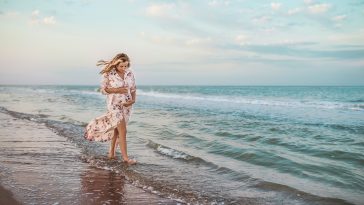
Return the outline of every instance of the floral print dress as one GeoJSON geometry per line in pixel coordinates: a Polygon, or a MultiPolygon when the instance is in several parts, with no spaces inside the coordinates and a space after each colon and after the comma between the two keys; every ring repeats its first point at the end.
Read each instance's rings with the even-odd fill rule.
{"type": "Polygon", "coordinates": [[[102,77],[102,81],[100,90],[102,94],[107,95],[107,113],[92,120],[88,124],[85,129],[84,138],[90,141],[100,141],[104,142],[112,139],[114,134],[114,130],[117,126],[120,121],[124,119],[126,124],[127,124],[131,116],[132,106],[126,107],[122,104],[132,99],[131,93],[136,91],[136,87],[134,74],[130,68],[127,68],[124,73],[124,79],[113,69],[107,73],[104,73],[102,77]],[[129,89],[128,93],[123,94],[115,93],[108,93],[104,90],[107,88],[117,88],[119,87],[126,87],[129,89]]]}

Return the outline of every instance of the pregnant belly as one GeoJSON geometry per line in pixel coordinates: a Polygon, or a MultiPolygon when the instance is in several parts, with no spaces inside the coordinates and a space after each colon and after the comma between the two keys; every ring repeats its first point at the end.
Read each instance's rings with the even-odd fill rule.
{"type": "Polygon", "coordinates": [[[121,105],[126,102],[130,100],[131,98],[132,97],[128,94],[113,94],[108,96],[108,104],[121,104],[121,105]]]}

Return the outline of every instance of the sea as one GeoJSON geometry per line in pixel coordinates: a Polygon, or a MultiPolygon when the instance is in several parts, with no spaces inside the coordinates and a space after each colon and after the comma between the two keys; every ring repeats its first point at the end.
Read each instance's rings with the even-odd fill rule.
{"type": "MultiPolygon", "coordinates": [[[[109,142],[87,142],[83,137],[84,128],[92,119],[106,113],[106,96],[99,93],[99,86],[21,85],[0,85],[0,112],[47,126],[51,130],[74,144],[80,152],[80,159],[91,166],[123,174],[135,186],[147,188],[157,195],[178,197],[181,201],[211,204],[364,204],[364,86],[138,86],[136,100],[127,129],[127,143],[129,156],[138,160],[138,164],[131,166],[120,166],[120,161],[109,162],[106,158],[109,142]]],[[[117,154],[121,159],[119,148],[117,154]]]]}

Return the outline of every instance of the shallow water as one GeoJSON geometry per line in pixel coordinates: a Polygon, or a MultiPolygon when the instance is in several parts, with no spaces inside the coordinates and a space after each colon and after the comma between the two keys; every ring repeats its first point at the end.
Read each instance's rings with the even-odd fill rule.
{"type": "Polygon", "coordinates": [[[0,132],[0,183],[13,193],[15,198],[24,204],[159,204],[176,204],[177,202],[170,199],[161,198],[157,195],[149,193],[132,185],[122,174],[105,169],[98,169],[83,162],[81,150],[76,145],[72,143],[64,137],[57,135],[41,123],[33,122],[23,118],[15,118],[9,114],[0,113],[0,122],[2,126],[0,132]]]}
{"type": "Polygon", "coordinates": [[[190,201],[263,204],[343,204],[347,203],[362,204],[364,192],[364,107],[364,87],[255,87],[139,86],[137,99],[128,129],[128,152],[139,160],[139,164],[127,170],[123,170],[117,163],[110,163],[102,157],[106,155],[108,143],[92,143],[84,141],[82,137],[83,128],[88,121],[106,111],[104,96],[96,92],[98,86],[1,86],[0,91],[0,105],[3,111],[18,117],[31,119],[36,123],[42,123],[78,146],[81,158],[90,165],[124,174],[138,186],[151,189],[163,195],[183,198],[190,201]]]}

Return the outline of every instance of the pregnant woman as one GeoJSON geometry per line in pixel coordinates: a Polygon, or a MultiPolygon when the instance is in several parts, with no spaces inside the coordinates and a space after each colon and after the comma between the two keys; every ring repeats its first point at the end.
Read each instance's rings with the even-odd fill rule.
{"type": "Polygon", "coordinates": [[[137,160],[128,158],[126,140],[127,129],[126,127],[131,114],[132,106],[135,102],[136,98],[136,87],[134,75],[130,67],[130,62],[129,58],[126,54],[122,53],[117,55],[110,61],[100,60],[97,65],[104,65],[104,69],[99,73],[102,74],[101,93],[107,96],[107,113],[92,120],[86,127],[84,138],[90,141],[101,141],[103,142],[111,140],[108,158],[111,159],[115,159],[115,149],[117,145],[117,140],[120,147],[123,161],[128,164],[135,164],[137,160]]]}

